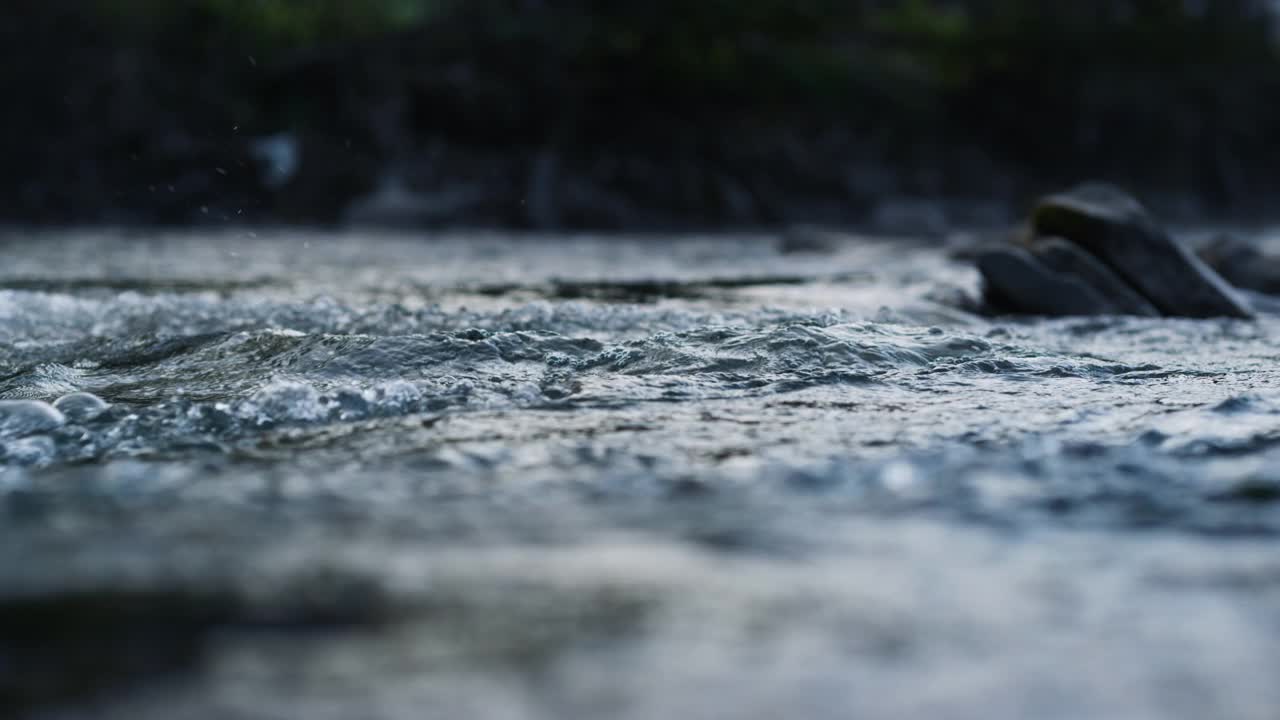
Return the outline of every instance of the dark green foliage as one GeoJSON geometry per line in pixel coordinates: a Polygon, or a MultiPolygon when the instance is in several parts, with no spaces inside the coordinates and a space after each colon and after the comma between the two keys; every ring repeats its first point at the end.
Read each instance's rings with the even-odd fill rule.
{"type": "MultiPolygon", "coordinates": [[[[763,170],[766,181],[742,180],[757,200],[769,176],[792,187],[838,183],[796,158],[808,154],[839,163],[873,162],[949,176],[968,171],[951,168],[941,155],[962,152],[1046,186],[1083,176],[1102,176],[1136,185],[1187,189],[1225,206],[1272,185],[1272,139],[1280,136],[1280,69],[1272,20],[1261,0],[1086,0],[1059,4],[1012,0],[416,0],[95,0],[96,16],[81,4],[21,2],[10,14],[10,41],[0,79],[45,104],[22,117],[4,142],[29,164],[30,137],[83,146],[80,153],[99,156],[104,185],[129,172],[167,184],[176,171],[121,157],[144,157],[159,136],[191,136],[203,152],[241,157],[240,150],[204,146],[285,128],[337,138],[374,162],[431,138],[503,152],[569,144],[651,159],[659,152],[733,178],[763,170]]],[[[692,172],[686,194],[696,206],[712,181],[692,172]]],[[[55,215],[75,203],[48,200],[55,215]]],[[[975,177],[952,183],[972,187],[975,177]]]]}
{"type": "Polygon", "coordinates": [[[303,46],[314,43],[370,36],[399,30],[428,21],[440,10],[444,0],[363,0],[359,2],[344,0],[188,0],[182,3],[163,0],[97,0],[97,11],[99,16],[123,29],[160,34],[176,30],[178,39],[200,42],[204,34],[234,33],[258,43],[265,48],[303,46]]]}

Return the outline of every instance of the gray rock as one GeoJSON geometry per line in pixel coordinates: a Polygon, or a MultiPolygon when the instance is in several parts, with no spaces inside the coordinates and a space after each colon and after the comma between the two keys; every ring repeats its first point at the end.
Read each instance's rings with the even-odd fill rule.
{"type": "Polygon", "coordinates": [[[1050,316],[1119,314],[1120,310],[1097,290],[1078,278],[1056,272],[1041,262],[1027,250],[1012,245],[983,251],[977,259],[976,264],[984,279],[987,302],[992,307],[1017,312],[1050,316]]]}
{"type": "Polygon", "coordinates": [[[1033,251],[1038,259],[1048,268],[1061,274],[1074,277],[1098,292],[1121,314],[1148,317],[1160,316],[1160,312],[1148,301],[1129,286],[1102,262],[1081,248],[1061,238],[1040,238],[1034,242],[1033,251]]]}
{"type": "Polygon", "coordinates": [[[1029,227],[1019,225],[998,231],[968,232],[960,232],[949,235],[944,242],[944,250],[950,259],[965,262],[975,262],[983,254],[991,249],[1009,246],[1031,247],[1032,238],[1029,227]]]}
{"type": "Polygon", "coordinates": [[[808,225],[797,225],[789,228],[778,237],[777,249],[780,254],[831,254],[846,242],[846,238],[835,232],[808,225]]]}
{"type": "Polygon", "coordinates": [[[1255,244],[1231,235],[1221,234],[1197,251],[1199,257],[1235,287],[1273,295],[1280,294],[1280,258],[1262,252],[1255,244]]]}
{"type": "Polygon", "coordinates": [[[82,422],[91,420],[99,416],[109,408],[109,404],[95,395],[85,392],[77,392],[62,397],[53,402],[53,407],[59,411],[71,422],[82,422]]]}
{"type": "Polygon", "coordinates": [[[1267,315],[1280,315],[1280,296],[1246,289],[1239,290],[1240,295],[1246,299],[1257,313],[1267,315]]]}
{"type": "Polygon", "coordinates": [[[48,432],[63,426],[66,422],[66,417],[57,409],[45,402],[28,400],[2,400],[0,404],[0,438],[16,438],[48,432]]]}
{"type": "Polygon", "coordinates": [[[1062,237],[1087,250],[1105,263],[1165,315],[1201,318],[1212,317],[1250,318],[1254,315],[1243,299],[1216,273],[1162,230],[1137,200],[1118,188],[1102,184],[1087,184],[1042,199],[1033,211],[1032,228],[1039,237],[1062,237]]]}

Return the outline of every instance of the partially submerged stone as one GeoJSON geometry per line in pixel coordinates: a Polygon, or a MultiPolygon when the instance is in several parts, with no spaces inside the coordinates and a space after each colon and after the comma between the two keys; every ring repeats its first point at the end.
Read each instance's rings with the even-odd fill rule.
{"type": "Polygon", "coordinates": [[[1280,258],[1264,253],[1254,243],[1223,233],[1198,250],[1197,256],[1235,287],[1275,295],[1280,294],[1280,258]]]}
{"type": "Polygon", "coordinates": [[[66,424],[66,417],[58,410],[48,403],[31,400],[0,400],[0,438],[15,438],[49,432],[66,424]]]}
{"type": "Polygon", "coordinates": [[[109,406],[104,400],[95,395],[85,392],[78,392],[66,395],[58,399],[53,403],[53,407],[59,411],[71,422],[83,422],[92,420],[107,410],[109,406]]]}
{"type": "Polygon", "coordinates": [[[1103,184],[1086,184],[1041,200],[1032,213],[1032,228],[1037,236],[1064,238],[1088,251],[1105,263],[1165,315],[1200,318],[1215,317],[1251,318],[1253,314],[1249,307],[1221,277],[1185,248],[1174,241],[1154,220],[1136,199],[1115,187],[1103,184]]]}
{"type": "Polygon", "coordinates": [[[1081,248],[1061,238],[1044,238],[1035,240],[1032,249],[1038,259],[1051,270],[1074,277],[1089,286],[1103,296],[1118,314],[1149,317],[1159,317],[1160,313],[1154,306],[1099,260],[1081,248]]]}
{"type": "Polygon", "coordinates": [[[780,254],[831,254],[848,240],[838,233],[808,225],[798,225],[789,228],[778,237],[777,249],[780,254]]]}
{"type": "Polygon", "coordinates": [[[1280,296],[1246,289],[1242,289],[1237,292],[1248,302],[1255,312],[1266,315],[1280,315],[1280,296]]]}
{"type": "Polygon", "coordinates": [[[987,301],[991,306],[1017,312],[1052,316],[1117,314],[1120,310],[1098,291],[1078,278],[1054,271],[1041,262],[1029,251],[1015,246],[988,249],[979,255],[976,262],[986,284],[987,301]]]}

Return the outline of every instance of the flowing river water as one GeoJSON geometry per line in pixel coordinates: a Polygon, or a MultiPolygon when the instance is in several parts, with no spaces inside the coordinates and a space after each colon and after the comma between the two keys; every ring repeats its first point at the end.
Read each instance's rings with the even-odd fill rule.
{"type": "Polygon", "coordinates": [[[150,719],[683,718],[1277,718],[1280,696],[1280,320],[992,319],[968,310],[978,275],[934,244],[854,238],[826,252],[781,254],[774,236],[545,237],[476,232],[430,235],[270,231],[96,231],[8,232],[0,243],[0,399],[50,402],[72,392],[94,393],[111,406],[44,426],[0,411],[0,699],[29,717],[150,719]]]}

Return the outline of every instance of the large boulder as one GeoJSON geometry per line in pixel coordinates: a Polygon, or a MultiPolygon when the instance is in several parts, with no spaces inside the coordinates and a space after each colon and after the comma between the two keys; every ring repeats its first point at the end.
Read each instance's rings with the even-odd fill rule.
{"type": "Polygon", "coordinates": [[[1057,272],[1045,265],[1026,249],[1011,245],[989,248],[977,255],[976,264],[985,281],[986,301],[991,308],[1003,311],[1055,316],[1070,315],[1103,315],[1120,314],[1120,308],[1113,304],[1101,293],[1080,278],[1057,272]]]}
{"type": "Polygon", "coordinates": [[[1118,314],[1149,317],[1160,316],[1160,311],[1102,262],[1085,250],[1061,238],[1036,238],[1032,244],[1032,250],[1038,259],[1051,270],[1084,283],[1100,294],[1118,314]]]}
{"type": "Polygon", "coordinates": [[[1110,185],[1090,183],[1042,199],[1032,213],[1031,226],[1035,235],[1042,237],[1061,237],[1086,250],[1104,263],[1164,315],[1199,318],[1218,317],[1250,318],[1254,313],[1226,281],[1168,235],[1137,200],[1123,191],[1110,185]]]}

